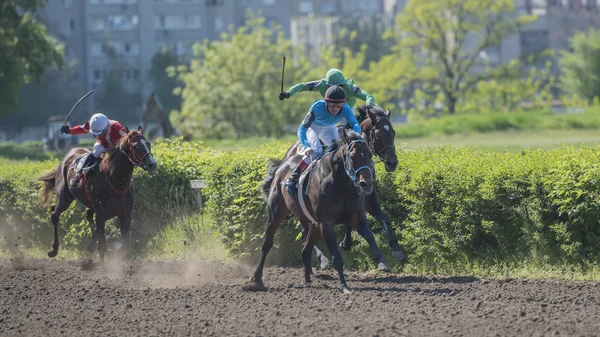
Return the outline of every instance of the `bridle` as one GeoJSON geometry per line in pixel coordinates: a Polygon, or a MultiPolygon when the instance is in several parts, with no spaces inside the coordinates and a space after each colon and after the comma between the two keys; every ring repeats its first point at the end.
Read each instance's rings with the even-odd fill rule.
{"type": "MultiPolygon", "coordinates": [[[[146,138],[142,134],[138,134],[133,136],[129,136],[125,149],[129,149],[128,150],[131,156],[122,148],[120,150],[128,159],[134,166],[138,166],[143,168],[144,164],[143,165],[143,161],[150,153],[150,151],[146,152],[143,156],[139,157],[133,147],[134,141],[139,138],[146,138]]],[[[120,190],[114,187],[111,183],[106,174],[105,173],[104,177],[111,189],[116,192],[122,194],[126,193],[130,189],[131,185],[130,183],[124,190],[120,190]]],[[[104,171],[106,173],[107,163],[105,160],[104,165],[104,171]]]]}
{"type": "Polygon", "coordinates": [[[136,139],[141,138],[146,138],[142,135],[140,134],[136,134],[138,135],[130,136],[128,141],[126,147],[125,147],[131,155],[131,156],[123,149],[121,149],[121,152],[128,158],[131,163],[135,166],[143,167],[144,166],[143,162],[146,156],[150,155],[150,151],[146,152],[145,154],[140,157],[137,154],[133,147],[133,144],[136,139]]]}
{"type": "Polygon", "coordinates": [[[387,120],[391,122],[388,117],[377,117],[374,122],[372,122],[370,127],[369,130],[368,141],[369,139],[368,145],[371,150],[372,153],[376,155],[379,159],[381,161],[383,161],[382,156],[383,153],[391,148],[394,152],[395,150],[395,145],[389,145],[384,147],[378,151],[375,150],[375,139],[376,141],[375,134],[375,126],[379,120],[387,120]]]}
{"type": "Polygon", "coordinates": [[[350,149],[353,144],[364,143],[368,144],[364,139],[358,139],[360,140],[355,140],[349,143],[346,148],[346,152],[343,158],[344,160],[344,165],[345,171],[347,175],[353,183],[354,187],[358,187],[358,180],[357,176],[359,171],[363,169],[368,169],[373,175],[373,170],[371,166],[364,165],[358,168],[359,169],[354,169],[350,155],[350,149]]]}

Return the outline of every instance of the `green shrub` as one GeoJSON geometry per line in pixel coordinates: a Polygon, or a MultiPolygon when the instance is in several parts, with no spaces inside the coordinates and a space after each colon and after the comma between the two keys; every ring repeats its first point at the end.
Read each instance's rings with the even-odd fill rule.
{"type": "MultiPolygon", "coordinates": [[[[563,266],[567,265],[594,266],[599,259],[600,230],[597,225],[600,213],[600,167],[600,149],[583,146],[521,152],[489,153],[467,148],[444,147],[419,151],[398,153],[400,164],[394,173],[385,172],[381,163],[376,164],[377,187],[384,211],[389,215],[408,257],[404,269],[430,273],[467,271],[489,267],[498,270],[527,261],[532,264],[563,266]]],[[[228,256],[256,262],[260,253],[266,218],[265,203],[259,189],[266,172],[268,158],[281,158],[289,144],[276,141],[243,151],[222,152],[176,139],[156,142],[153,148],[159,164],[159,173],[152,177],[137,169],[134,175],[136,198],[132,235],[150,255],[188,252],[206,244],[206,236],[219,242],[212,250],[226,249],[228,256]],[[209,184],[203,191],[205,201],[202,213],[198,210],[189,183],[189,179],[205,179],[209,184]],[[173,249],[183,241],[189,243],[189,248],[173,249]],[[208,219],[205,224],[197,224],[202,219],[208,219]]],[[[49,246],[50,228],[49,211],[40,207],[37,202],[38,183],[33,181],[38,175],[58,164],[57,159],[41,162],[24,161],[3,164],[0,170],[0,220],[20,229],[34,245],[49,246]]],[[[281,225],[275,240],[275,251],[269,257],[269,263],[296,265],[301,264],[298,221],[292,216],[281,225]]],[[[71,207],[61,219],[61,242],[68,248],[82,247],[89,236],[89,226],[85,223],[83,207],[71,207]]],[[[361,269],[373,267],[367,244],[354,233],[356,248],[343,255],[347,266],[361,269]]],[[[371,227],[384,254],[389,255],[387,239],[380,225],[370,217],[371,227]]],[[[118,236],[115,225],[111,235],[118,236]]],[[[336,229],[341,238],[343,230],[336,229]]]]}

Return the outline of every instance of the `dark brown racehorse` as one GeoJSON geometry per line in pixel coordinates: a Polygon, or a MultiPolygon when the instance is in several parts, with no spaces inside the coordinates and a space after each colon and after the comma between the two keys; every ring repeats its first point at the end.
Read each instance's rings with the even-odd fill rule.
{"type": "Polygon", "coordinates": [[[114,217],[118,217],[120,222],[120,230],[125,250],[129,248],[131,218],[134,204],[134,193],[131,180],[134,168],[138,166],[152,174],[157,171],[157,163],[151,152],[151,144],[145,139],[141,126],[136,130],[130,131],[127,135],[123,136],[117,146],[107,151],[103,159],[95,170],[90,170],[79,185],[72,186],[68,183],[75,173],[70,167],[74,160],[90,151],[83,148],[74,148],[65,155],[60,165],[51,171],[40,176],[38,180],[44,182],[40,192],[40,202],[44,205],[48,205],[53,192],[56,196],[56,204],[51,206],[51,217],[53,229],[52,249],[47,252],[50,258],[57,256],[59,247],[58,232],[58,226],[61,213],[67,209],[75,199],[81,202],[86,208],[86,217],[90,225],[92,234],[92,242],[88,247],[89,251],[94,251],[96,244],[102,262],[106,249],[105,222],[114,217]],[[96,218],[94,223],[94,213],[96,218]]]}
{"type": "Polygon", "coordinates": [[[308,226],[307,239],[303,242],[302,257],[305,268],[305,282],[310,283],[311,265],[310,260],[314,244],[323,236],[332,257],[334,267],[338,272],[340,289],[345,292],[349,291],[344,277],[342,257],[335,240],[334,225],[345,224],[354,228],[366,239],[374,253],[374,260],[381,261],[383,257],[369,228],[364,207],[365,203],[365,196],[372,192],[374,183],[372,168],[372,153],[366,141],[354,131],[347,129],[342,134],[343,141],[339,141],[319,160],[314,163],[308,185],[308,192],[300,199],[289,195],[286,189],[281,184],[297,166],[301,156],[295,156],[282,164],[280,160],[273,160],[269,163],[267,176],[262,186],[267,199],[267,225],[262,250],[262,257],[251,280],[251,287],[263,288],[262,274],[266,257],[273,245],[274,235],[282,220],[292,212],[308,226]],[[302,201],[308,213],[303,211],[302,201]]]}
{"type": "MultiPolygon", "coordinates": [[[[362,131],[372,151],[384,164],[387,172],[393,172],[397,168],[398,162],[395,145],[395,131],[390,119],[391,114],[390,110],[385,111],[379,106],[374,104],[372,105],[363,105],[358,108],[359,114],[358,120],[362,131]]],[[[366,211],[378,220],[382,225],[386,233],[392,252],[392,258],[399,260],[404,259],[404,253],[398,242],[388,217],[382,210],[378,193],[375,189],[372,193],[366,196],[365,201],[365,207],[366,211]]],[[[351,227],[346,226],[346,234],[343,241],[340,246],[341,251],[349,251],[352,246],[352,242],[351,227]]],[[[282,163],[297,153],[300,143],[298,141],[290,147],[284,156],[282,163]]],[[[330,262],[315,245],[314,249],[320,262],[322,268],[326,268],[330,262]]],[[[306,224],[302,223],[303,233],[303,241],[308,233],[303,228],[307,228],[306,224]]],[[[380,264],[379,269],[388,271],[390,269],[384,264],[380,264]]]]}

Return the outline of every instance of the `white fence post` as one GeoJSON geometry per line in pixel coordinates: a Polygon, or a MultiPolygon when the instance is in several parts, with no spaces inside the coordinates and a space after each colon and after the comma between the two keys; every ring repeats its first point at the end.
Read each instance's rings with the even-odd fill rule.
{"type": "Polygon", "coordinates": [[[195,196],[199,206],[200,210],[202,210],[203,206],[202,193],[202,189],[208,185],[207,181],[202,179],[198,179],[196,180],[190,180],[190,185],[191,189],[195,192],[195,196]]]}

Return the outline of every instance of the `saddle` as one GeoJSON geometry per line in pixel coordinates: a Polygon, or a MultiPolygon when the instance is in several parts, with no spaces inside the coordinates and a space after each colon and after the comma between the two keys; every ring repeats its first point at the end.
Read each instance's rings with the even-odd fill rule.
{"type": "MultiPolygon", "coordinates": [[[[86,153],[82,155],[81,155],[74,160],[70,166],[70,169],[76,172],[77,172],[81,169],[86,158],[90,155],[92,155],[91,151],[90,153],[86,153]]],[[[91,165],[83,170],[83,175],[87,175],[91,170],[96,168],[98,166],[99,160],[97,160],[91,165]]]]}
{"type": "Polygon", "coordinates": [[[311,177],[312,170],[315,164],[319,161],[327,154],[332,151],[332,147],[330,146],[325,146],[320,156],[311,162],[309,166],[304,170],[299,179],[298,186],[301,186],[304,195],[308,195],[311,177]]]}

